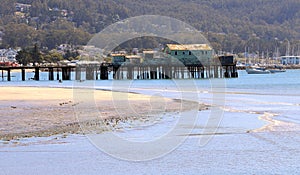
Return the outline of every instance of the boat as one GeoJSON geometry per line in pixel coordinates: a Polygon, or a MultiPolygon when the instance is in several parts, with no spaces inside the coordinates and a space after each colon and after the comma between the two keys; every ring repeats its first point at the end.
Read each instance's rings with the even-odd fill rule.
{"type": "Polygon", "coordinates": [[[251,68],[247,68],[246,71],[248,74],[269,74],[272,72],[263,67],[249,67],[251,68]]]}
{"type": "Polygon", "coordinates": [[[274,68],[267,69],[272,73],[279,73],[286,72],[286,69],[282,68],[283,67],[277,66],[275,64],[274,68]]]}

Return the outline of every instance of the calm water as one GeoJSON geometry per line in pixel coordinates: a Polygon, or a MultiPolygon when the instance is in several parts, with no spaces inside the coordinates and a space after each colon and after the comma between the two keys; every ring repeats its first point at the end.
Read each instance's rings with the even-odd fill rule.
{"type": "MultiPolygon", "coordinates": [[[[266,74],[256,75],[249,75],[244,71],[239,71],[239,78],[233,79],[226,79],[226,87],[231,90],[240,89],[251,90],[259,90],[257,91],[265,90],[266,92],[279,90],[280,93],[290,93],[293,89],[297,89],[300,85],[300,80],[299,76],[300,74],[300,70],[287,70],[287,73],[266,74]]],[[[34,86],[54,86],[56,85],[61,86],[63,85],[58,85],[57,80],[53,81],[47,81],[48,77],[48,72],[40,72],[40,80],[42,81],[37,82],[29,79],[34,77],[34,72],[27,72],[26,77],[28,79],[25,83],[21,81],[21,74],[18,72],[12,72],[12,82],[6,82],[6,74],[4,70],[4,78],[0,77],[0,85],[3,86],[9,85],[34,86]]],[[[134,85],[138,87],[145,88],[156,88],[162,85],[166,87],[174,87],[174,81],[170,80],[134,80],[134,85]]],[[[201,79],[195,81],[198,87],[204,87],[208,88],[212,85],[209,80],[201,79]]],[[[105,86],[109,86],[112,84],[112,80],[103,81],[95,81],[95,85],[100,87],[105,86]]],[[[71,86],[75,83],[66,81],[62,84],[68,87],[71,86]]],[[[75,79],[75,75],[73,71],[70,78],[75,79]]],[[[82,74],[82,78],[86,75],[82,74]]],[[[59,75],[61,78],[61,71],[59,75]]],[[[180,81],[179,79],[175,81],[180,81]]],[[[56,72],[55,77],[56,79],[56,72]]],[[[297,93],[297,91],[294,92],[297,93]]]]}

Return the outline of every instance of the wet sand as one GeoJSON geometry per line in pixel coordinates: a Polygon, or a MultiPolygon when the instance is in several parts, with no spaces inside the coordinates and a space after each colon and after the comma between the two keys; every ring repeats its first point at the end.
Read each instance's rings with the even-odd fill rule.
{"type": "Polygon", "coordinates": [[[149,121],[151,117],[155,117],[156,114],[167,112],[175,112],[181,109],[185,106],[187,107],[191,105],[183,105],[182,100],[175,100],[138,94],[96,90],[92,90],[92,98],[88,100],[93,102],[94,111],[90,110],[90,104],[86,103],[86,100],[79,100],[86,96],[84,91],[62,88],[13,87],[0,87],[1,94],[0,99],[0,140],[9,140],[30,137],[45,137],[58,134],[83,134],[79,126],[88,125],[92,127],[97,126],[97,132],[102,132],[116,126],[119,122],[131,120],[139,120],[143,122],[149,121]],[[122,107],[128,107],[131,109],[121,109],[122,104],[130,104],[122,107]]]}

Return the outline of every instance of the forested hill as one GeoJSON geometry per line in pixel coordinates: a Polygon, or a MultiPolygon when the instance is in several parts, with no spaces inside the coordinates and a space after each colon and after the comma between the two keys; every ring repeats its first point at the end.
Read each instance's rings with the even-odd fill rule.
{"type": "Polygon", "coordinates": [[[191,25],[203,32],[217,49],[229,51],[243,51],[245,46],[251,41],[255,40],[256,44],[259,43],[260,49],[269,50],[274,49],[274,43],[281,43],[282,49],[288,41],[292,46],[298,47],[300,38],[300,0],[188,0],[134,0],[59,0],[1,0],[0,7],[0,37],[2,37],[2,47],[14,47],[18,46],[25,47],[34,43],[38,43],[51,49],[62,43],[83,44],[87,42],[92,35],[100,31],[111,23],[133,16],[150,14],[174,17],[191,25]]]}

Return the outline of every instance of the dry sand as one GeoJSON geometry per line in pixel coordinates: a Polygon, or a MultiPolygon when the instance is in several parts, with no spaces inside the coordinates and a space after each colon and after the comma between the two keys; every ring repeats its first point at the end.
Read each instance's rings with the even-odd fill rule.
{"type": "Polygon", "coordinates": [[[87,90],[59,88],[45,88],[23,87],[0,87],[1,96],[0,97],[0,140],[8,140],[22,138],[22,137],[45,136],[68,133],[82,133],[81,128],[83,125],[86,133],[86,125],[94,131],[96,126],[98,132],[103,132],[109,128],[106,126],[114,127],[120,122],[124,122],[134,120],[139,120],[143,122],[156,120],[155,116],[167,112],[179,112],[194,107],[195,103],[185,102],[178,100],[167,99],[160,96],[150,96],[138,94],[95,90],[87,90]]]}

